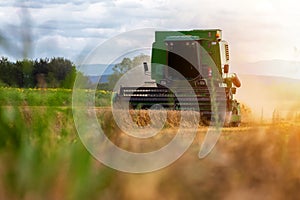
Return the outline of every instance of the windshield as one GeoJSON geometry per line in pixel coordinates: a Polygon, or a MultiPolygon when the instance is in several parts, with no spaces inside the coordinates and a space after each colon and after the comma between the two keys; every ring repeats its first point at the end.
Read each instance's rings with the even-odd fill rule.
{"type": "Polygon", "coordinates": [[[168,73],[168,78],[173,80],[176,79],[181,79],[175,74],[179,73],[188,80],[190,80],[196,78],[199,74],[199,70],[198,72],[200,62],[199,61],[199,56],[200,58],[199,51],[199,43],[196,41],[191,40],[193,41],[169,41],[166,43],[168,47],[168,66],[174,69],[174,70],[169,70],[168,73]],[[178,72],[177,73],[173,71],[175,70],[178,72]]]}

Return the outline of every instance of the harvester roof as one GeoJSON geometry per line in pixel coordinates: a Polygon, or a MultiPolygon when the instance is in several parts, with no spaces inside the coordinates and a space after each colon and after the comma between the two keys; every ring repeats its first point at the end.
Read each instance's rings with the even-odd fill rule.
{"type": "Polygon", "coordinates": [[[198,40],[202,39],[214,41],[220,41],[222,38],[222,31],[219,29],[209,29],[205,30],[198,30],[178,31],[156,31],[155,34],[155,41],[158,42],[162,42],[166,40],[198,40]]]}
{"type": "Polygon", "coordinates": [[[185,35],[181,36],[167,36],[165,40],[166,41],[186,41],[195,40],[199,40],[201,39],[197,36],[185,35]]]}

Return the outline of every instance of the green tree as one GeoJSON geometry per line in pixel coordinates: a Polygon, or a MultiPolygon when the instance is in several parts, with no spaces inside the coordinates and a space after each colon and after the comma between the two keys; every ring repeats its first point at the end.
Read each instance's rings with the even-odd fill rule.
{"type": "Polygon", "coordinates": [[[49,75],[48,77],[50,82],[51,79],[54,87],[58,87],[71,88],[73,84],[76,77],[76,68],[70,60],[60,57],[56,58],[52,58],[50,62],[49,63],[48,69],[50,77],[49,75]],[[55,81],[55,82],[52,81],[56,80],[55,81]],[[55,83],[56,81],[56,85],[55,83]]]}
{"type": "Polygon", "coordinates": [[[48,68],[49,72],[53,72],[55,74],[55,78],[59,81],[61,81],[65,79],[65,77],[75,69],[75,67],[70,60],[60,57],[56,58],[52,58],[49,64],[48,68]]]}
{"type": "Polygon", "coordinates": [[[0,77],[1,81],[4,85],[11,86],[18,86],[18,82],[19,72],[15,64],[9,61],[8,58],[2,57],[0,61],[0,77]]]}
{"type": "Polygon", "coordinates": [[[87,87],[91,84],[88,79],[81,73],[77,72],[75,65],[69,60],[61,57],[57,58],[48,59],[48,58],[41,59],[37,59],[34,61],[26,59],[20,61],[12,62],[7,59],[9,58],[2,57],[0,60],[0,86],[19,87],[50,87],[55,88],[59,87],[68,88],[72,88],[76,77],[80,77],[81,79],[85,81],[87,87]]]}
{"type": "Polygon", "coordinates": [[[49,71],[48,68],[48,67],[50,60],[47,58],[43,59],[35,60],[33,69],[32,74],[34,81],[34,86],[37,87],[48,87],[46,79],[49,71]]]}
{"type": "Polygon", "coordinates": [[[23,87],[27,88],[29,87],[33,87],[35,86],[34,82],[34,78],[32,74],[33,74],[34,62],[31,60],[25,59],[21,61],[17,61],[16,64],[15,64],[18,70],[18,85],[19,87],[23,87]]]}
{"type": "MultiPolygon", "coordinates": [[[[74,84],[75,78],[76,80],[76,69],[75,67],[71,69],[73,70],[67,74],[64,79],[63,81],[62,79],[61,86],[63,88],[72,88],[74,84]]],[[[78,74],[79,72],[78,76],[82,75],[79,71],[78,74]]]]}

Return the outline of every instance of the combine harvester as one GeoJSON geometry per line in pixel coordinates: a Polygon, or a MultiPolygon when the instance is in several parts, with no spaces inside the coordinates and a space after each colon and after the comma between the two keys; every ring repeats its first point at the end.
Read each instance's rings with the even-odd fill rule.
{"type": "MultiPolygon", "coordinates": [[[[210,30],[172,31],[155,31],[155,41],[152,45],[151,68],[151,78],[155,81],[155,85],[138,87],[128,86],[120,87],[120,90],[116,97],[117,102],[125,102],[133,109],[152,109],[164,107],[165,109],[178,110],[196,110],[200,112],[201,119],[207,126],[216,119],[222,119],[226,126],[239,126],[241,122],[240,105],[233,97],[236,92],[236,88],[242,86],[235,73],[229,74],[229,50],[228,43],[222,39],[222,32],[218,29],[210,30]]],[[[149,73],[147,63],[144,63],[145,74],[149,73]]]]}

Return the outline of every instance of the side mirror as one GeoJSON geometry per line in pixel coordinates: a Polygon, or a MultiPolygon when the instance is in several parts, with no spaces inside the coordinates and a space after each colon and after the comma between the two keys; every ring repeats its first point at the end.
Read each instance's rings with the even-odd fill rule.
{"type": "Polygon", "coordinates": [[[148,65],[147,62],[143,62],[144,70],[145,73],[149,71],[148,65]]]}
{"type": "Polygon", "coordinates": [[[226,75],[229,71],[229,66],[230,65],[226,64],[224,66],[224,73],[226,73],[226,75]]]}
{"type": "Polygon", "coordinates": [[[236,94],[236,88],[234,86],[232,89],[231,87],[231,92],[232,94],[236,94]]]}

